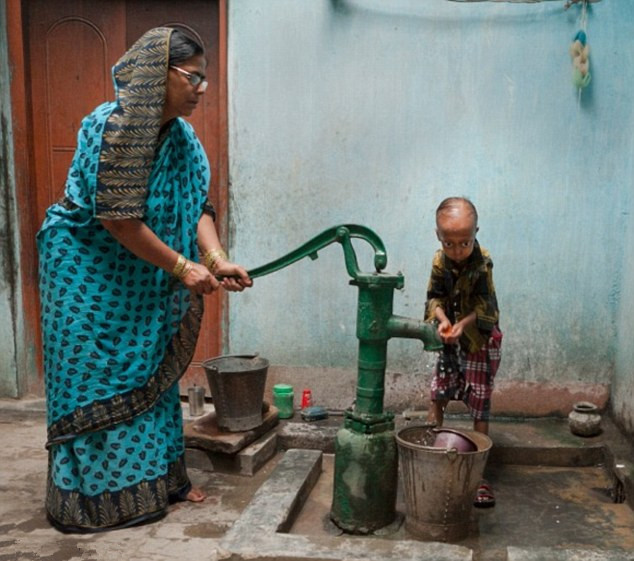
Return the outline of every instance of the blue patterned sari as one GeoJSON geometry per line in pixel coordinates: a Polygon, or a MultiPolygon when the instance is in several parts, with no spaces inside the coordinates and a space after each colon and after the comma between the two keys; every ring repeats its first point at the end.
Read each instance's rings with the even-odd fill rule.
{"type": "MultiPolygon", "coordinates": [[[[98,218],[140,218],[169,246],[193,261],[198,261],[196,226],[203,212],[211,212],[207,198],[209,171],[208,160],[190,124],[176,118],[160,132],[154,121],[139,133],[138,117],[122,109],[122,83],[118,80],[118,101],[103,104],[82,121],[76,152],[69,171],[64,198],[49,208],[37,239],[40,262],[40,287],[47,410],[49,463],[46,506],[49,520],[62,531],[101,531],[161,518],[170,502],[183,499],[191,487],[185,470],[181,407],[177,383],[193,356],[203,310],[201,297],[193,294],[166,272],[136,257],[109,234],[98,218]],[[144,137],[136,145],[128,139],[144,137]]],[[[156,74],[167,73],[166,54],[170,31],[160,27],[147,35],[126,54],[136,52],[135,67],[139,67],[139,47],[159,53],[156,74]]],[[[155,97],[160,108],[164,95],[164,82],[155,97]]]]}

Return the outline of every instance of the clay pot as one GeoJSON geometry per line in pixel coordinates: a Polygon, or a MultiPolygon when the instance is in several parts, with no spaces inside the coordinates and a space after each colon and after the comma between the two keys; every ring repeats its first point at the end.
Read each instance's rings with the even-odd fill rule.
{"type": "Polygon", "coordinates": [[[583,401],[574,404],[573,409],[568,416],[569,426],[572,433],[578,436],[588,437],[598,435],[601,431],[601,416],[598,407],[592,403],[583,401]]]}

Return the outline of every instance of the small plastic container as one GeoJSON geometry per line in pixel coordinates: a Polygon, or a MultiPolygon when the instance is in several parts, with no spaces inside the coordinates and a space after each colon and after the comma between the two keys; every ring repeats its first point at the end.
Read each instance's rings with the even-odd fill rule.
{"type": "Polygon", "coordinates": [[[286,384],[277,384],[273,386],[273,401],[275,406],[279,412],[279,418],[284,419],[293,417],[294,411],[294,399],[293,386],[286,384]]]}
{"type": "Polygon", "coordinates": [[[312,398],[312,393],[310,389],[304,389],[302,394],[301,407],[302,410],[306,408],[310,407],[313,405],[312,398]]]}

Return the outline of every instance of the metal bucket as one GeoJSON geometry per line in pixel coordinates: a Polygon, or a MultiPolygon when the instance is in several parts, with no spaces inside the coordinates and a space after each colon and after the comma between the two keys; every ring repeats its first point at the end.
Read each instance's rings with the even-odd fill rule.
{"type": "Polygon", "coordinates": [[[256,355],[226,355],[206,360],[202,364],[205,371],[216,413],[217,422],[220,429],[235,432],[250,430],[262,424],[263,398],[269,361],[256,355]]]}
{"type": "Polygon", "coordinates": [[[425,540],[451,542],[460,540],[468,536],[474,500],[478,486],[481,480],[492,443],[488,436],[474,431],[459,431],[476,444],[477,450],[470,452],[460,452],[455,449],[438,448],[433,446],[436,435],[432,426],[410,426],[399,431],[396,437],[398,448],[406,515],[405,527],[414,537],[425,540]]]}

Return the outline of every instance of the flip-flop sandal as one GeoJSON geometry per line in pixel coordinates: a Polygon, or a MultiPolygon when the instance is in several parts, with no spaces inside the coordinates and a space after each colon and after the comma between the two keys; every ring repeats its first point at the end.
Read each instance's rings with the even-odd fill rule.
{"type": "Polygon", "coordinates": [[[495,506],[495,498],[492,490],[488,483],[482,481],[479,486],[474,501],[474,506],[478,508],[490,508],[495,506]]]}

